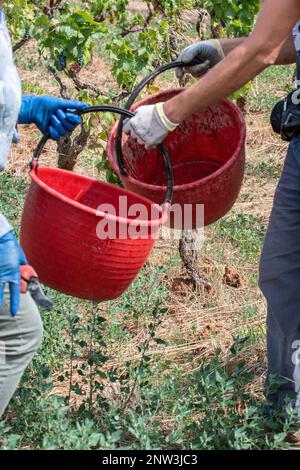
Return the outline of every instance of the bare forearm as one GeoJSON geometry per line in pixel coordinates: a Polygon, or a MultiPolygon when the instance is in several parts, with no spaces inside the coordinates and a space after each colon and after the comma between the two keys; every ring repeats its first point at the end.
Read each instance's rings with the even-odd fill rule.
{"type": "Polygon", "coordinates": [[[263,70],[266,66],[256,59],[256,50],[248,51],[244,43],[237,47],[221,62],[210,71],[197,83],[165,104],[164,109],[170,120],[174,122],[180,122],[195,112],[200,111],[216,103],[229,96],[240,88],[263,70]]]}
{"type": "Polygon", "coordinates": [[[296,50],[294,42],[292,35],[290,35],[280,51],[280,52],[277,59],[275,63],[275,65],[287,65],[296,63],[296,50]]]}
{"type": "Polygon", "coordinates": [[[239,46],[242,45],[247,38],[248,37],[242,37],[238,38],[232,38],[220,39],[220,42],[225,56],[229,55],[230,51],[231,52],[239,46]]]}
{"type": "Polygon", "coordinates": [[[241,41],[240,45],[233,49],[226,58],[203,77],[198,83],[166,103],[164,107],[166,114],[172,122],[180,122],[192,114],[216,103],[232,94],[270,65],[278,63],[283,49],[289,39],[293,27],[300,16],[300,0],[266,0],[257,21],[256,27],[250,37],[241,41]]]}
{"type": "MultiPolygon", "coordinates": [[[[285,65],[292,64],[296,62],[296,51],[292,35],[290,35],[284,44],[281,50],[275,63],[277,65],[285,65]]],[[[233,50],[244,43],[247,37],[243,37],[239,38],[233,38],[221,39],[220,42],[222,46],[225,56],[229,55],[233,50]]]]}

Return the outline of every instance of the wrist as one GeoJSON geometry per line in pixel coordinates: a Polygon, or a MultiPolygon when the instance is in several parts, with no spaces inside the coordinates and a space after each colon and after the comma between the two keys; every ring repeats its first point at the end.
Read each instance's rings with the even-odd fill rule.
{"type": "Polygon", "coordinates": [[[221,45],[224,56],[224,57],[228,55],[235,49],[239,46],[244,43],[247,38],[245,37],[241,37],[239,38],[229,38],[219,39],[220,45],[221,45]]]}
{"type": "Polygon", "coordinates": [[[22,99],[21,106],[18,118],[18,124],[30,124],[34,122],[33,114],[33,107],[34,101],[36,97],[34,96],[28,95],[24,95],[26,96],[22,96],[22,99]]]}
{"type": "Polygon", "coordinates": [[[176,122],[176,127],[178,127],[181,123],[184,120],[185,116],[183,116],[178,107],[174,98],[170,100],[169,100],[164,103],[163,104],[163,110],[165,115],[169,121],[175,124],[176,122]]]}
{"type": "Polygon", "coordinates": [[[156,110],[161,121],[163,125],[168,131],[168,132],[172,132],[178,127],[179,123],[175,122],[169,118],[166,114],[164,110],[164,103],[161,102],[156,105],[156,110]]]}
{"type": "Polygon", "coordinates": [[[225,55],[221,41],[217,39],[211,39],[210,41],[213,45],[217,51],[219,56],[219,59],[222,60],[224,59],[225,55]]]}

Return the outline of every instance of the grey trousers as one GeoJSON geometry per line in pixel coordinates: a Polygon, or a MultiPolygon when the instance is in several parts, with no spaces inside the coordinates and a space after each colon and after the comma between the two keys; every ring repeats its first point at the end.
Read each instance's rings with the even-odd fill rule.
{"type": "Polygon", "coordinates": [[[9,298],[8,290],[6,288],[4,305],[0,310],[0,418],[6,408],[18,385],[24,371],[38,349],[42,339],[42,322],[37,308],[29,293],[21,295],[20,310],[15,318],[11,317],[10,313],[9,298]]]}
{"type": "Polygon", "coordinates": [[[293,140],[290,144],[283,171],[275,194],[274,203],[261,257],[260,268],[260,277],[259,281],[260,287],[267,301],[267,343],[268,365],[268,378],[275,376],[284,379],[278,390],[269,394],[268,399],[274,407],[281,406],[286,399],[292,399],[300,412],[300,137],[293,140]]]}

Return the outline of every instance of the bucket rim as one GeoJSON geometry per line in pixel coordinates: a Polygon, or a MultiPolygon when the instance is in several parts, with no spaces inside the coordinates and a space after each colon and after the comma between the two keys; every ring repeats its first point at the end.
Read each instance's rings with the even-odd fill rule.
{"type": "Polygon", "coordinates": [[[110,221],[137,227],[158,227],[162,225],[167,221],[170,204],[165,204],[161,206],[148,198],[123,188],[117,188],[125,195],[135,196],[141,202],[147,203],[148,206],[154,206],[158,209],[159,217],[153,220],[143,220],[129,219],[108,213],[89,207],[62,194],[52,188],[40,179],[38,175],[39,171],[48,171],[56,173],[64,173],[69,175],[71,174],[91,182],[97,182],[97,183],[107,187],[114,187],[113,185],[90,177],[66,170],[42,166],[37,167],[39,168],[33,168],[29,171],[29,175],[32,181],[49,194],[57,199],[66,203],[80,210],[81,211],[100,218],[105,218],[110,221]]]}
{"type": "MultiPolygon", "coordinates": [[[[246,137],[246,123],[242,112],[230,99],[226,98],[217,103],[219,104],[223,103],[230,107],[234,112],[241,126],[241,135],[236,149],[230,158],[219,169],[207,176],[182,185],[174,185],[174,191],[179,192],[185,192],[190,189],[193,189],[195,186],[204,185],[219,176],[237,160],[245,145],[246,137]]],[[[166,186],[164,185],[156,185],[139,180],[130,175],[122,176],[118,167],[116,159],[115,143],[119,119],[111,129],[107,145],[107,153],[110,164],[114,170],[121,179],[141,188],[159,193],[165,190],[166,186]]],[[[171,97],[183,92],[187,88],[173,88],[166,90],[162,90],[159,92],[144,98],[133,105],[131,109],[134,111],[139,107],[148,103],[149,98],[158,97],[165,97],[167,93],[171,97]]]]}

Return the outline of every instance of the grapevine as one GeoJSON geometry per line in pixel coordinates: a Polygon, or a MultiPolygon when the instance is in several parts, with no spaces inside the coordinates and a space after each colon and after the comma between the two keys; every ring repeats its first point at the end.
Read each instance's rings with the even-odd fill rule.
{"type": "Polygon", "coordinates": [[[16,51],[29,41],[33,42],[38,51],[41,62],[57,82],[62,96],[82,99],[92,104],[96,102],[115,102],[122,105],[122,101],[128,96],[136,84],[148,73],[160,65],[176,58],[181,48],[185,46],[185,25],[181,18],[182,12],[191,9],[198,11],[199,17],[204,10],[208,12],[211,22],[211,35],[217,30],[221,36],[247,35],[251,29],[259,7],[259,0],[144,0],[145,12],[131,10],[129,0],[90,0],[79,2],[68,2],[64,0],[13,0],[6,5],[6,15],[16,51]],[[103,90],[92,83],[88,83],[82,79],[81,74],[85,67],[91,62],[94,50],[101,45],[100,55],[104,55],[110,62],[111,75],[115,78],[117,90],[103,90]]]}

